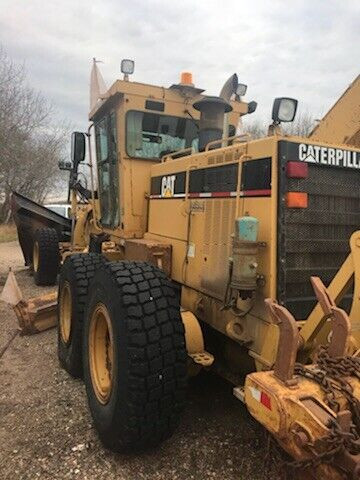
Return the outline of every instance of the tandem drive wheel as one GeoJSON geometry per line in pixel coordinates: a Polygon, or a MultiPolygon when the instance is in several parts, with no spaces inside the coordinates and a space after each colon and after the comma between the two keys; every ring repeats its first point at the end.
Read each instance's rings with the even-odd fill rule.
{"type": "Polygon", "coordinates": [[[95,273],[107,260],[101,255],[92,253],[77,253],[67,257],[61,269],[59,281],[58,300],[58,355],[61,366],[74,377],[82,377],[82,348],[83,320],[86,301],[88,297],[90,283],[95,273]]]}
{"type": "Polygon", "coordinates": [[[160,269],[146,263],[121,261],[109,263],[96,273],[91,285],[84,324],[83,351],[84,378],[90,409],[96,429],[104,445],[113,451],[126,451],[146,448],[155,445],[172,434],[177,424],[184,405],[186,382],[186,369],[187,355],[185,346],[184,329],[180,314],[179,295],[172,283],[160,269]]]}

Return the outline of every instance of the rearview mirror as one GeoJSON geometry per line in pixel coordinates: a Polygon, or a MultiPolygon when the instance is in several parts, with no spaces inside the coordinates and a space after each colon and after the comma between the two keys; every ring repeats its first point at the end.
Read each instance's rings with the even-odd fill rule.
{"type": "Polygon", "coordinates": [[[84,161],[86,148],[85,147],[85,134],[81,132],[74,132],[72,133],[71,142],[71,159],[75,170],[77,170],[78,164],[84,161]]]}
{"type": "Polygon", "coordinates": [[[58,163],[58,166],[60,170],[71,171],[73,166],[71,161],[60,160],[58,163]]]}

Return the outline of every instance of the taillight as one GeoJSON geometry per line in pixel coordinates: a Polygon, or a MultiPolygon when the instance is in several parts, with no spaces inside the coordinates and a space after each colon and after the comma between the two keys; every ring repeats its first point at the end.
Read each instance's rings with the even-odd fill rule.
{"type": "Polygon", "coordinates": [[[289,161],[286,165],[286,174],[288,178],[307,178],[308,176],[308,164],[303,162],[293,161],[289,161]]]}
{"type": "Polygon", "coordinates": [[[304,192],[287,192],[286,195],[286,206],[290,208],[307,208],[308,206],[308,194],[304,192]]]}

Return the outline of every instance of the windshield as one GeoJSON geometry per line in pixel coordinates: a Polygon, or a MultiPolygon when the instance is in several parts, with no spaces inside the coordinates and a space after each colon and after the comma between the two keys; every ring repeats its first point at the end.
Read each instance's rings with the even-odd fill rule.
{"type": "Polygon", "coordinates": [[[191,119],[184,118],[137,111],[130,111],[127,115],[127,134],[126,139],[127,153],[130,157],[147,158],[160,158],[165,155],[176,151],[191,147],[196,148],[198,135],[197,122],[191,119]]]}

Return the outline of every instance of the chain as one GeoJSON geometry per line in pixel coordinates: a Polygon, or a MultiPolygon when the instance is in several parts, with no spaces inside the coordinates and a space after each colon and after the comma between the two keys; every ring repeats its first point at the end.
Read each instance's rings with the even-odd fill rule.
{"type": "MultiPolygon", "coordinates": [[[[316,367],[307,367],[298,363],[295,366],[295,374],[310,379],[319,384],[322,389],[325,393],[325,403],[337,414],[340,410],[340,405],[337,399],[341,393],[346,398],[352,417],[352,421],[349,432],[344,432],[334,418],[329,426],[329,433],[325,436],[317,440],[314,444],[309,442],[306,446],[314,455],[309,459],[292,461],[284,458],[284,453],[279,452],[279,448],[276,443],[278,462],[292,470],[315,468],[324,463],[333,464],[336,455],[342,451],[346,451],[353,455],[360,454],[360,401],[354,396],[352,386],[346,378],[352,376],[360,379],[360,358],[353,356],[335,357],[330,357],[326,347],[320,347],[316,367]]],[[[272,441],[274,447],[276,442],[272,441]]]]}

